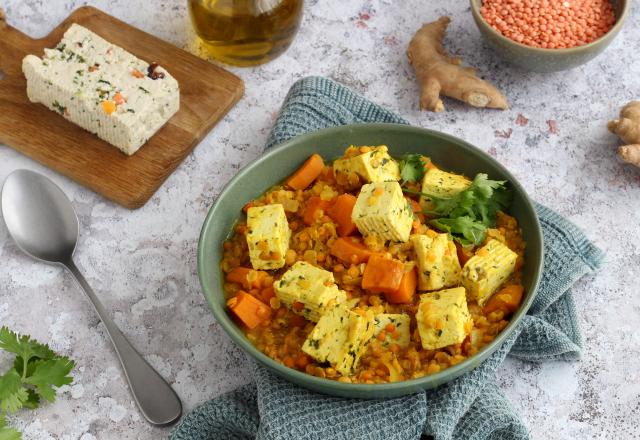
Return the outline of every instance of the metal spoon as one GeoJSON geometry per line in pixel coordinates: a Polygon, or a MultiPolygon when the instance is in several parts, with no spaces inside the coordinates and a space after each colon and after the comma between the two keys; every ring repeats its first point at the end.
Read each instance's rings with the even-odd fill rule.
{"type": "Polygon", "coordinates": [[[9,232],[19,247],[31,257],[45,262],[64,266],[72,273],[90,300],[106,328],[122,366],[134,398],[145,418],[152,424],[165,425],[173,423],[181,416],[182,406],[179,398],[170,386],[145,360],[133,347],[110,317],[72,259],[79,233],[79,223],[72,205],[61,189],[45,176],[26,170],[18,170],[9,175],[4,184],[1,195],[2,213],[9,232]]]}

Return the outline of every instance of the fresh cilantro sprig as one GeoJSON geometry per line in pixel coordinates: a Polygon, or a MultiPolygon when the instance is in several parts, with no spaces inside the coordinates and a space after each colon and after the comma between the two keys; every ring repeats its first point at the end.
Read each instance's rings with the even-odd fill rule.
{"type": "Polygon", "coordinates": [[[6,421],[4,416],[0,413],[0,440],[20,440],[21,436],[20,432],[6,425],[6,421]]]}
{"type": "Polygon", "coordinates": [[[3,413],[13,413],[22,408],[36,409],[44,399],[50,402],[55,401],[56,391],[54,387],[58,387],[71,383],[73,378],[69,374],[74,367],[74,362],[68,358],[57,354],[46,345],[42,344],[26,335],[21,336],[3,326],[0,330],[0,349],[15,355],[13,366],[0,377],[0,440],[9,440],[20,439],[19,432],[7,427],[3,413]]]}
{"type": "Polygon", "coordinates": [[[482,173],[476,175],[471,185],[465,190],[450,198],[441,198],[429,196],[433,208],[425,213],[438,218],[430,220],[431,225],[443,231],[449,232],[456,240],[465,245],[471,244],[478,245],[484,241],[487,228],[495,226],[496,216],[497,211],[504,210],[509,206],[511,199],[511,193],[503,181],[490,180],[487,175],[482,173]]]}
{"type": "Polygon", "coordinates": [[[425,173],[425,167],[427,158],[419,154],[409,154],[402,157],[400,164],[400,175],[404,183],[405,182],[417,182],[421,181],[425,173]]]}
{"type": "Polygon", "coordinates": [[[471,244],[478,245],[482,243],[486,236],[486,231],[487,227],[479,221],[476,221],[467,216],[452,219],[448,218],[434,219],[430,221],[430,224],[439,230],[450,233],[455,240],[466,246],[471,244]]]}

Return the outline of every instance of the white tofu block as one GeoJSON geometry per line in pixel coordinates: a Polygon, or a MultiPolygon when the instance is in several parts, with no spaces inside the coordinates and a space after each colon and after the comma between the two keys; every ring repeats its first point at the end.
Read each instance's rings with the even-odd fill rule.
{"type": "Polygon", "coordinates": [[[402,190],[398,182],[380,182],[363,185],[359,194],[352,213],[352,220],[362,234],[366,236],[373,235],[388,240],[400,242],[406,242],[409,238],[413,220],[413,210],[403,195],[402,190]]]}
{"type": "Polygon", "coordinates": [[[429,210],[433,208],[431,204],[431,197],[446,198],[451,198],[465,190],[471,185],[471,181],[465,177],[461,175],[450,173],[435,168],[431,168],[424,174],[421,193],[425,194],[420,199],[420,203],[423,209],[429,210]]]}
{"type": "Polygon", "coordinates": [[[423,349],[432,350],[455,344],[462,343],[471,330],[473,323],[467,306],[466,293],[464,287],[459,287],[450,289],[427,293],[420,295],[420,301],[416,315],[417,324],[423,349]]]}
{"type": "Polygon", "coordinates": [[[339,159],[334,162],[333,167],[336,175],[341,174],[350,175],[355,174],[365,182],[399,181],[400,175],[399,164],[388,154],[388,148],[385,146],[378,146],[372,147],[370,151],[347,159],[339,159]]]}
{"type": "Polygon", "coordinates": [[[506,245],[495,239],[488,241],[486,245],[476,251],[475,255],[468,260],[462,270],[462,283],[466,289],[470,300],[476,300],[479,305],[483,306],[487,301],[511,275],[514,271],[517,258],[517,254],[507,247],[506,245]]]}
{"type": "Polygon", "coordinates": [[[247,232],[246,236],[251,263],[254,269],[261,269],[266,270],[279,269],[285,265],[285,255],[289,246],[289,241],[291,233],[283,206],[280,204],[267,205],[249,208],[247,212],[247,232]]]}
{"type": "Polygon", "coordinates": [[[23,60],[22,69],[27,81],[27,95],[32,102],[40,103],[116,147],[128,155],[132,155],[170,119],[179,109],[180,96],[178,82],[163,68],[153,66],[105,40],[82,26],[73,23],[55,49],[46,49],[42,59],[34,55],[27,55],[23,60]]]}
{"type": "Polygon", "coordinates": [[[295,313],[300,315],[311,321],[317,322],[326,311],[338,304],[344,303],[347,299],[346,293],[337,287],[332,273],[302,261],[298,261],[273,284],[276,295],[281,301],[295,313]]]}
{"type": "Polygon", "coordinates": [[[418,278],[420,290],[436,290],[460,284],[461,278],[461,269],[457,255],[457,251],[452,239],[445,233],[439,233],[435,236],[423,235],[412,235],[410,239],[413,245],[416,254],[418,266],[418,278]]]}
{"type": "Polygon", "coordinates": [[[360,310],[352,311],[343,305],[339,305],[326,312],[320,319],[303,345],[302,350],[319,362],[329,362],[339,372],[344,375],[350,375],[357,366],[362,355],[366,349],[366,345],[373,336],[374,328],[373,312],[360,310]]]}

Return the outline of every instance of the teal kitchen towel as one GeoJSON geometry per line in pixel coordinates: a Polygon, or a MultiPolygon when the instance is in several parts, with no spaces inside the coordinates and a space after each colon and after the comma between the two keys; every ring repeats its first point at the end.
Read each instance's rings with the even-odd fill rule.
{"type": "MultiPolygon", "coordinates": [[[[365,400],[338,398],[317,394],[289,383],[251,361],[255,382],[204,403],[186,416],[170,435],[172,440],[254,439],[262,440],[341,439],[347,440],[372,439],[418,439],[428,435],[438,440],[529,439],[528,430],[500,389],[495,378],[495,372],[507,355],[532,362],[579,359],[583,343],[578,323],[571,287],[581,276],[597,270],[604,256],[576,226],[539,203],[536,207],[543,230],[545,257],[543,279],[530,312],[500,348],[476,369],[436,389],[400,398],[381,400],[365,400]]],[[[268,141],[267,148],[301,134],[332,126],[356,123],[381,122],[406,123],[403,119],[329,79],[316,77],[299,80],[289,92],[268,141]]]]}

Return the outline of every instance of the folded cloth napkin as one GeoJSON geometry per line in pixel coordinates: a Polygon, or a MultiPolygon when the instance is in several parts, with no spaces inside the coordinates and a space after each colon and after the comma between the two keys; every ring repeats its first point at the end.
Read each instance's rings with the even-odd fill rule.
{"type": "MultiPolygon", "coordinates": [[[[602,252],[592,244],[578,228],[549,209],[538,204],[536,208],[543,229],[545,258],[543,278],[535,300],[527,316],[499,349],[476,369],[436,389],[405,397],[383,400],[344,399],[317,394],[291,384],[252,362],[255,382],[204,403],[185,416],[171,434],[171,440],[255,439],[263,440],[336,439],[418,439],[422,436],[433,436],[436,440],[455,439],[528,439],[528,430],[501,391],[495,379],[495,372],[507,355],[532,362],[579,359],[583,342],[579,328],[571,287],[580,277],[597,269],[603,258],[602,252]]],[[[377,122],[407,123],[402,118],[376,105],[346,88],[326,78],[310,77],[298,81],[289,92],[268,141],[267,148],[304,133],[327,127],[354,123],[377,122]]]]}

